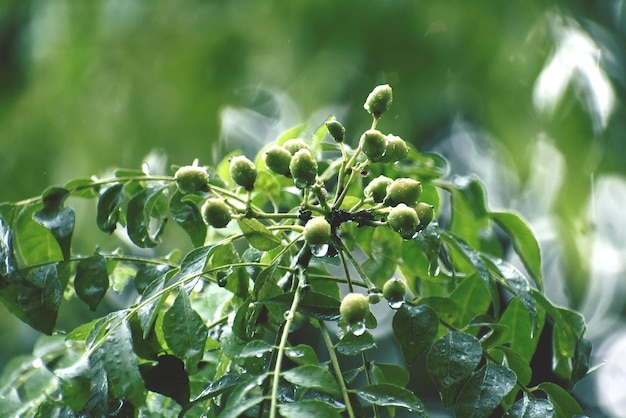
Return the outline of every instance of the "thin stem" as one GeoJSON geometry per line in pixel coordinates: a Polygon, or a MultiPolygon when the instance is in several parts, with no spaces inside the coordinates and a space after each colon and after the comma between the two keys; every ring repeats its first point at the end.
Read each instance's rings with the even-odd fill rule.
{"type": "Polygon", "coordinates": [[[353,286],[353,284],[350,275],[349,269],[347,265],[347,263],[345,259],[344,251],[338,251],[339,254],[346,278],[347,283],[349,292],[351,293],[354,291],[353,286]]]}
{"type": "Polygon", "coordinates": [[[286,317],[286,321],[283,327],[282,334],[278,348],[276,362],[274,369],[271,394],[270,418],[276,418],[277,414],[278,390],[283,357],[290,329],[294,319],[301,297],[301,286],[296,286],[296,287],[291,307],[286,317]]]}
{"type": "Polygon", "coordinates": [[[319,327],[328,350],[332,366],[340,386],[347,412],[350,418],[355,418],[354,412],[352,408],[347,387],[344,380],[336,353],[335,353],[333,344],[327,329],[323,321],[318,320],[319,327]]]}
{"type": "Polygon", "coordinates": [[[344,253],[350,261],[361,278],[365,283],[367,285],[368,289],[372,289],[376,288],[375,284],[371,281],[367,275],[363,270],[361,266],[351,253],[345,246],[345,245],[341,239],[339,239],[335,242],[338,242],[340,246],[339,250],[344,253]]]}
{"type": "MultiPolygon", "coordinates": [[[[362,352],[362,357],[363,365],[365,372],[368,385],[372,385],[373,384],[373,380],[371,376],[370,368],[370,364],[367,358],[366,352],[362,352]]],[[[379,412],[377,405],[373,404],[372,406],[373,406],[374,417],[376,418],[380,417],[379,412]]]]}

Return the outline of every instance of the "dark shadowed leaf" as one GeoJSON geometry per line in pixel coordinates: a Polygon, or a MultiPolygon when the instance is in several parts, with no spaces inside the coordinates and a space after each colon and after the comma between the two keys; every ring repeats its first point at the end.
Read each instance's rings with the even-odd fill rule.
{"type": "Polygon", "coordinates": [[[531,229],[529,224],[518,214],[513,212],[490,212],[490,217],[501,227],[507,232],[512,241],[516,252],[522,261],[526,269],[533,279],[537,288],[543,290],[543,282],[541,270],[541,255],[539,246],[534,234],[531,229]]]}
{"type": "Polygon", "coordinates": [[[553,418],[555,413],[555,408],[549,400],[538,398],[529,398],[525,396],[515,403],[506,413],[503,417],[510,418],[553,418]]]}
{"type": "Polygon", "coordinates": [[[107,264],[105,258],[101,255],[95,255],[79,261],[76,266],[76,274],[74,284],[75,291],[80,299],[88,305],[90,310],[94,311],[106,293],[109,287],[109,280],[107,270],[107,264]]]}
{"type": "Polygon", "coordinates": [[[153,213],[156,201],[167,187],[163,185],[144,189],[137,193],[129,202],[127,210],[127,230],[129,237],[134,244],[142,248],[149,248],[156,247],[159,243],[159,238],[165,225],[165,218],[158,213],[153,213]],[[151,232],[151,219],[157,218],[158,227],[155,232],[151,232]]]}
{"type": "Polygon", "coordinates": [[[190,390],[189,378],[185,370],[183,362],[178,358],[174,356],[166,354],[158,357],[158,361],[156,365],[148,364],[139,365],[140,373],[144,380],[145,385],[148,390],[162,394],[171,398],[181,405],[187,404],[189,400],[190,390]]]}
{"type": "Polygon", "coordinates": [[[69,191],[64,188],[53,187],[46,190],[42,195],[43,205],[42,209],[33,213],[33,219],[50,231],[58,243],[63,255],[64,259],[69,260],[71,240],[75,222],[75,215],[73,209],[69,207],[63,207],[64,202],[69,195],[69,191]]]}
{"type": "Polygon", "coordinates": [[[479,365],[482,357],[482,348],[479,340],[471,335],[462,332],[452,331],[443,336],[433,343],[428,353],[427,360],[427,368],[440,394],[444,406],[451,406],[458,392],[463,384],[479,365]]]}
{"type": "Polygon", "coordinates": [[[141,377],[135,355],[133,351],[131,332],[129,326],[125,320],[110,322],[110,327],[108,332],[100,342],[90,356],[90,365],[98,364],[105,370],[110,387],[114,394],[120,397],[128,399],[136,405],[142,405],[145,401],[145,389],[142,377],[141,377]]]}
{"type": "Polygon", "coordinates": [[[183,200],[184,195],[177,191],[170,197],[169,208],[173,218],[183,229],[190,238],[194,247],[202,246],[206,237],[207,227],[202,218],[200,211],[194,202],[187,200],[183,200]]]}
{"type": "Polygon", "coordinates": [[[186,368],[191,374],[196,371],[198,362],[202,359],[205,344],[208,332],[203,320],[195,310],[191,306],[189,298],[183,286],[179,287],[178,295],[172,305],[165,313],[163,317],[163,326],[162,328],[165,339],[169,347],[175,355],[185,360],[186,368]]]}
{"type": "Polygon", "coordinates": [[[382,406],[389,406],[402,407],[408,409],[418,416],[428,417],[428,415],[423,404],[420,399],[416,397],[414,393],[404,388],[390,384],[376,384],[363,387],[355,390],[358,396],[369,403],[382,406]]]}
{"type": "Polygon", "coordinates": [[[217,380],[213,382],[196,397],[192,402],[196,402],[216,397],[223,393],[224,393],[238,385],[245,379],[242,375],[236,374],[226,374],[217,380]]]}
{"type": "Polygon", "coordinates": [[[539,389],[546,393],[548,395],[548,399],[555,408],[556,416],[561,417],[572,417],[583,414],[583,410],[578,403],[572,396],[571,394],[561,387],[551,382],[545,382],[538,385],[539,389]]]}
{"type": "Polygon", "coordinates": [[[405,304],[397,310],[393,318],[392,325],[395,337],[399,343],[407,363],[412,364],[426,349],[431,343],[437,332],[439,324],[438,318],[435,312],[429,307],[425,305],[415,306],[405,304]]]}
{"type": "Polygon", "coordinates": [[[115,230],[120,216],[120,211],[121,205],[124,200],[124,185],[120,183],[111,186],[100,195],[98,199],[96,221],[98,226],[103,232],[111,233],[115,230]]]}
{"type": "Polygon", "coordinates": [[[456,405],[455,410],[456,416],[471,418],[487,417],[500,403],[508,393],[512,390],[516,383],[516,376],[514,372],[508,368],[497,364],[487,364],[480,369],[471,376],[461,390],[456,401],[456,405]]]}
{"type": "Polygon", "coordinates": [[[172,269],[172,267],[166,264],[160,264],[156,265],[146,265],[139,269],[134,279],[134,286],[138,293],[143,294],[149,284],[166,273],[172,269]]]}

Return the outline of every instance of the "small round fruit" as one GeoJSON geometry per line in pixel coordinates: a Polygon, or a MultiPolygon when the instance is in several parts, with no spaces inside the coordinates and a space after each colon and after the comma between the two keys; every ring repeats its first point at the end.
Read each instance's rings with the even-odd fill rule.
{"type": "Polygon", "coordinates": [[[387,187],[384,203],[389,206],[395,206],[401,203],[403,203],[409,206],[414,206],[417,202],[422,192],[422,187],[421,182],[408,178],[401,178],[394,180],[392,184],[387,187]]]}
{"type": "Polygon", "coordinates": [[[301,149],[305,149],[310,150],[310,147],[308,143],[304,140],[300,138],[293,138],[295,139],[290,139],[283,143],[283,147],[293,155],[295,155],[296,152],[301,149]]]}
{"type": "Polygon", "coordinates": [[[405,141],[401,138],[397,136],[393,135],[386,135],[387,140],[386,145],[385,152],[383,156],[380,161],[390,163],[396,162],[403,159],[408,155],[409,149],[405,141]]]}
{"type": "Polygon", "coordinates": [[[309,246],[319,246],[325,244],[330,240],[331,232],[331,227],[327,220],[323,217],[314,217],[307,222],[304,228],[304,236],[305,240],[309,246]]]}
{"type": "Polygon", "coordinates": [[[401,203],[391,209],[387,218],[387,224],[395,231],[399,233],[402,238],[409,239],[418,231],[419,219],[415,209],[404,204],[405,203],[401,203]]]}
{"type": "Polygon", "coordinates": [[[404,281],[398,278],[391,278],[384,284],[383,289],[383,296],[387,301],[392,302],[396,302],[404,299],[406,292],[406,285],[404,281]]]}
{"type": "Polygon", "coordinates": [[[360,139],[360,145],[363,152],[367,157],[370,161],[375,162],[380,161],[383,156],[385,152],[387,140],[386,136],[377,130],[371,129],[363,133],[360,139]]]}
{"type": "Polygon", "coordinates": [[[230,163],[230,173],[233,180],[236,184],[242,187],[246,190],[251,191],[254,187],[254,183],[256,180],[257,174],[256,165],[246,157],[242,155],[231,158],[230,163]]]}
{"type": "Polygon", "coordinates": [[[434,218],[434,206],[424,202],[419,202],[415,208],[417,214],[420,222],[419,225],[418,230],[421,230],[427,227],[434,218]]]}
{"type": "Polygon", "coordinates": [[[231,219],[231,212],[229,207],[223,200],[215,198],[210,198],[206,200],[201,209],[202,216],[205,223],[215,228],[223,228],[227,226],[231,219]]]}
{"type": "Polygon", "coordinates": [[[365,187],[364,192],[365,196],[373,199],[377,203],[382,203],[386,195],[386,188],[394,181],[390,178],[382,175],[375,178],[365,187]]]}
{"type": "Polygon", "coordinates": [[[205,169],[197,166],[183,166],[176,171],[174,178],[179,191],[184,194],[188,194],[208,191],[208,175],[205,169]]]}
{"type": "Polygon", "coordinates": [[[345,128],[340,122],[335,119],[332,119],[324,123],[326,126],[329,133],[334,139],[336,142],[340,143],[344,141],[345,135],[345,128]]]}
{"type": "Polygon", "coordinates": [[[292,157],[289,168],[292,177],[293,177],[295,186],[300,189],[304,189],[311,186],[315,183],[318,171],[317,162],[311,152],[307,149],[299,149],[292,157]]]}
{"type": "Polygon", "coordinates": [[[351,325],[362,322],[370,311],[368,297],[362,294],[356,293],[348,293],[343,299],[340,305],[340,314],[345,322],[351,325]]]}
{"type": "Polygon", "coordinates": [[[264,156],[264,160],[267,167],[272,171],[278,174],[284,175],[290,177],[289,165],[292,157],[292,154],[283,147],[278,145],[272,145],[265,151],[264,156]]]}
{"type": "Polygon", "coordinates": [[[391,87],[387,84],[383,85],[380,85],[374,88],[372,92],[368,96],[364,105],[364,108],[376,118],[380,117],[382,113],[389,109],[393,100],[392,91],[391,87]]]}

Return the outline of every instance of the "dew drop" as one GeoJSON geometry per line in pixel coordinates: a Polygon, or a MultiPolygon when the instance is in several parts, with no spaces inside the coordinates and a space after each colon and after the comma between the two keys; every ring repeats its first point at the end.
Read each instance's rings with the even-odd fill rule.
{"type": "Polygon", "coordinates": [[[312,254],[316,257],[323,257],[327,255],[329,250],[329,245],[327,244],[323,244],[321,245],[317,245],[311,246],[311,250],[312,254]]]}
{"type": "Polygon", "coordinates": [[[264,353],[263,352],[259,352],[255,354],[255,357],[258,358],[262,358],[264,353]]]}
{"type": "Polygon", "coordinates": [[[227,284],[227,277],[222,277],[217,280],[217,282],[218,286],[223,287],[225,287],[227,284]]]}
{"type": "Polygon", "coordinates": [[[405,302],[404,299],[400,299],[398,300],[393,300],[388,302],[390,308],[396,310],[400,308],[404,305],[405,302]]]}
{"type": "Polygon", "coordinates": [[[287,356],[291,358],[299,358],[304,356],[304,354],[302,351],[296,350],[287,350],[286,353],[287,356]]]}
{"type": "Polygon", "coordinates": [[[358,336],[360,336],[364,334],[366,330],[366,327],[365,322],[361,321],[350,325],[349,328],[353,335],[358,336]]]}

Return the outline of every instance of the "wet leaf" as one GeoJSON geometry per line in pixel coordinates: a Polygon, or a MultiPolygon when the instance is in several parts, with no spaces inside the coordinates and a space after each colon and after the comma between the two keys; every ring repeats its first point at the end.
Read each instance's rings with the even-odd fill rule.
{"type": "Polygon", "coordinates": [[[189,378],[185,370],[183,362],[178,358],[174,356],[166,354],[158,357],[158,361],[156,365],[144,364],[140,366],[140,373],[148,390],[167,396],[173,399],[180,405],[185,405],[189,402],[190,390],[189,378]]]}
{"type": "Polygon", "coordinates": [[[261,223],[255,219],[241,218],[237,222],[242,232],[250,244],[250,245],[261,251],[269,251],[281,244],[281,240],[275,236],[261,223]]]}
{"type": "Polygon", "coordinates": [[[506,413],[503,417],[510,418],[553,418],[555,415],[555,408],[549,400],[538,398],[533,398],[531,399],[525,396],[515,403],[506,413]]]}
{"type": "Polygon", "coordinates": [[[415,396],[412,392],[404,388],[389,384],[375,384],[360,388],[355,390],[356,394],[365,401],[375,405],[401,407],[408,409],[418,416],[428,417],[428,415],[423,404],[420,399],[415,396]]]}
{"type": "Polygon", "coordinates": [[[156,198],[160,197],[162,192],[167,188],[163,185],[144,189],[137,193],[129,202],[127,210],[127,230],[129,237],[134,244],[141,248],[150,248],[155,247],[160,243],[159,238],[163,230],[165,224],[164,217],[158,220],[158,226],[155,232],[151,232],[151,219],[159,216],[159,213],[153,213],[156,198]]]}
{"type": "Polygon", "coordinates": [[[407,363],[410,364],[414,363],[430,344],[437,333],[439,322],[436,313],[429,307],[425,305],[415,306],[405,304],[398,309],[393,318],[392,325],[395,337],[399,343],[407,363]]]}
{"type": "Polygon", "coordinates": [[[455,410],[456,416],[471,418],[487,417],[500,403],[508,393],[512,390],[516,383],[516,376],[514,372],[508,368],[497,364],[487,364],[480,369],[471,376],[461,390],[456,401],[456,405],[455,410]]]}
{"type": "Polygon", "coordinates": [[[188,235],[194,247],[199,247],[203,245],[207,232],[207,227],[203,220],[198,206],[191,201],[187,200],[183,200],[184,195],[177,190],[170,199],[169,204],[169,209],[175,222],[179,224],[188,235]]]}
{"type": "Polygon", "coordinates": [[[366,331],[364,333],[358,336],[351,332],[346,333],[337,345],[337,351],[344,355],[351,356],[360,354],[364,351],[371,349],[376,348],[376,343],[374,338],[370,332],[366,331]]]}
{"type": "Polygon", "coordinates": [[[69,195],[69,191],[65,189],[56,187],[48,188],[42,195],[43,208],[33,213],[33,220],[48,229],[56,240],[66,261],[70,256],[70,247],[75,221],[75,215],[73,209],[69,207],[63,207],[64,202],[69,195]]]}
{"type": "Polygon", "coordinates": [[[97,207],[96,221],[99,229],[108,233],[112,233],[116,228],[121,212],[121,205],[124,200],[124,186],[121,182],[113,185],[104,191],[99,197],[97,207]]]}
{"type": "Polygon", "coordinates": [[[80,260],[76,266],[76,274],[74,282],[74,288],[79,298],[88,305],[91,311],[95,311],[98,305],[106,293],[109,287],[109,281],[107,269],[107,264],[105,258],[101,255],[95,255],[88,258],[80,260]]]}
{"type": "Polygon", "coordinates": [[[561,417],[573,417],[583,414],[583,410],[575,399],[571,394],[561,387],[551,382],[545,382],[538,385],[539,389],[546,393],[555,410],[556,416],[561,417]]]}
{"type": "Polygon", "coordinates": [[[303,365],[287,371],[283,374],[284,379],[293,384],[313,389],[333,395],[339,395],[340,393],[338,384],[332,374],[326,369],[322,367],[314,365],[303,365]]]}
{"type": "Polygon", "coordinates": [[[287,404],[279,405],[279,411],[281,415],[286,418],[341,418],[341,415],[336,408],[321,400],[304,400],[287,404]]]}

